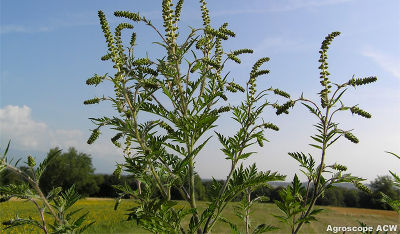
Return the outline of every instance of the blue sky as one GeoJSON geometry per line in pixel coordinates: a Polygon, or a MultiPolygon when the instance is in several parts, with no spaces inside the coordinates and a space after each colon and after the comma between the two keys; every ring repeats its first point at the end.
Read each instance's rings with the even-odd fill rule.
{"type": "MultiPolygon", "coordinates": [[[[230,65],[226,68],[237,81],[245,83],[251,66],[259,57],[268,56],[271,60],[267,66],[272,72],[258,84],[264,87],[274,86],[286,90],[295,97],[303,92],[306,97],[317,99],[319,90],[318,52],[321,42],[327,34],[333,31],[339,31],[343,34],[334,41],[329,52],[331,79],[339,83],[349,80],[354,74],[358,77],[377,75],[378,83],[368,86],[350,90],[344,100],[349,105],[358,104],[374,116],[370,121],[347,113],[340,116],[338,121],[343,123],[343,128],[352,129],[361,141],[355,145],[343,139],[328,152],[328,162],[340,162],[348,166],[351,173],[372,180],[378,175],[388,174],[388,170],[398,170],[400,162],[383,152],[387,150],[400,153],[400,2],[396,0],[377,1],[373,0],[263,0],[241,1],[214,0],[208,3],[213,27],[227,22],[237,36],[223,45],[226,50],[252,47],[255,51],[254,55],[243,57],[241,66],[230,65]]],[[[161,25],[161,1],[43,1],[1,0],[0,47],[0,142],[3,149],[8,139],[12,140],[13,157],[21,157],[29,151],[39,158],[56,145],[66,150],[70,145],[92,155],[97,172],[112,172],[116,161],[122,161],[122,156],[109,141],[110,132],[104,133],[98,143],[86,146],[86,140],[93,126],[87,118],[114,114],[112,107],[106,103],[96,106],[83,106],[82,101],[97,95],[111,95],[112,89],[107,85],[95,88],[86,86],[84,81],[95,73],[101,74],[112,71],[110,63],[103,63],[99,58],[106,53],[105,41],[98,22],[97,11],[103,9],[112,26],[122,21],[111,16],[114,10],[127,10],[141,13],[157,25],[161,25]]],[[[315,121],[309,113],[299,106],[293,109],[289,116],[276,117],[272,111],[265,111],[264,119],[275,122],[282,131],[268,134],[269,141],[248,163],[257,162],[260,169],[278,171],[291,177],[297,169],[297,163],[286,154],[293,151],[316,152],[308,145],[315,121]]],[[[197,169],[201,176],[223,178],[229,166],[219,151],[220,146],[213,140],[198,158],[197,169]]],[[[142,25],[135,27],[138,37],[138,53],[142,55],[160,56],[160,49],[150,43],[156,39],[154,33],[142,25]]],[[[201,25],[198,1],[185,1],[181,24],[182,28],[201,25]]],[[[227,134],[232,133],[232,128],[224,127],[223,120],[218,130],[227,134]]]]}

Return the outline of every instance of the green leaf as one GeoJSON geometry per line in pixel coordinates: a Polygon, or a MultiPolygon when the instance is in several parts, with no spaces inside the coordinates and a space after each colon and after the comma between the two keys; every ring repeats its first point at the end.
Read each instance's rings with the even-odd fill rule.
{"type": "Polygon", "coordinates": [[[83,233],[84,232],[91,226],[95,223],[96,223],[96,221],[92,221],[94,222],[91,222],[88,224],[79,229],[79,233],[83,233]]]}
{"type": "Polygon", "coordinates": [[[43,173],[48,165],[54,158],[58,156],[61,151],[62,150],[57,150],[55,151],[51,151],[47,156],[39,165],[35,172],[36,180],[39,181],[43,173]]]}
{"type": "Polygon", "coordinates": [[[211,135],[210,137],[209,137],[201,144],[193,150],[191,154],[187,155],[190,157],[193,157],[194,158],[202,149],[212,137],[211,135]]]}
{"type": "Polygon", "coordinates": [[[340,100],[341,96],[345,93],[347,89],[345,89],[333,100],[332,105],[333,105],[338,101],[340,100]]]}
{"type": "Polygon", "coordinates": [[[37,221],[33,219],[30,216],[28,219],[20,218],[18,216],[14,219],[13,219],[6,221],[2,222],[3,225],[7,227],[4,228],[5,231],[7,229],[16,227],[24,225],[32,225],[37,227],[41,229],[43,229],[42,225],[37,221]]]}
{"type": "Polygon", "coordinates": [[[398,158],[399,160],[400,158],[400,156],[392,152],[386,151],[385,152],[394,156],[398,158]]]}
{"type": "Polygon", "coordinates": [[[309,111],[318,117],[319,115],[319,114],[318,110],[305,103],[302,103],[302,105],[306,106],[307,109],[309,109],[309,111]]]}
{"type": "Polygon", "coordinates": [[[5,150],[3,154],[3,160],[5,158],[8,152],[11,140],[9,140],[5,150]]]}
{"type": "Polygon", "coordinates": [[[19,198],[21,199],[36,198],[38,197],[34,191],[30,189],[30,187],[27,183],[24,183],[20,184],[12,184],[4,185],[0,186],[0,198],[2,201],[6,201],[13,197],[19,198]]]}
{"type": "Polygon", "coordinates": [[[89,213],[88,211],[87,213],[86,213],[81,216],[74,222],[73,221],[73,225],[77,226],[81,226],[84,221],[85,221],[87,216],[89,213]]]}
{"type": "Polygon", "coordinates": [[[310,146],[320,149],[322,149],[322,147],[314,144],[309,144],[310,146]]]}
{"type": "Polygon", "coordinates": [[[279,228],[271,225],[261,224],[259,225],[254,229],[252,233],[255,234],[263,233],[273,231],[279,230],[279,228]]]}
{"type": "Polygon", "coordinates": [[[325,210],[323,209],[313,209],[310,213],[310,215],[316,215],[325,210]]]}
{"type": "Polygon", "coordinates": [[[219,221],[221,221],[228,224],[230,226],[232,233],[237,234],[239,234],[240,233],[238,229],[238,226],[229,220],[223,217],[218,218],[221,220],[219,221]]]}
{"type": "Polygon", "coordinates": [[[246,152],[248,153],[243,153],[239,155],[238,160],[242,160],[246,159],[253,154],[258,153],[256,152],[246,152]]]}
{"type": "Polygon", "coordinates": [[[49,201],[53,200],[57,195],[58,197],[58,194],[62,191],[62,187],[57,187],[55,188],[54,188],[50,191],[46,197],[49,201]]]}
{"type": "Polygon", "coordinates": [[[320,136],[315,136],[317,137],[311,136],[311,138],[320,143],[323,143],[323,141],[320,136]]]}
{"type": "MultiPolygon", "coordinates": [[[[288,219],[284,216],[275,215],[273,214],[274,217],[277,218],[280,222],[289,224],[289,223],[288,219]]],[[[283,211],[282,208],[281,210],[283,211]]]]}

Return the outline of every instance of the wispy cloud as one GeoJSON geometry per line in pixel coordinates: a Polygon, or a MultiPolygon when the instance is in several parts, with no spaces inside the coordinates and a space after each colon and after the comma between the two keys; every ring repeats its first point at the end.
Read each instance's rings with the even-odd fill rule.
{"type": "Polygon", "coordinates": [[[255,51],[266,52],[264,51],[279,50],[279,51],[286,50],[291,50],[301,48],[302,46],[299,42],[281,37],[279,36],[275,36],[277,37],[270,37],[264,38],[261,42],[261,43],[256,46],[255,51]]]}
{"type": "MultiPolygon", "coordinates": [[[[51,18],[51,17],[44,19],[43,23],[38,23],[32,24],[31,22],[27,22],[24,24],[12,24],[0,25],[0,34],[23,33],[39,33],[53,31],[61,28],[72,27],[88,26],[93,25],[98,25],[99,23],[97,15],[97,11],[91,11],[89,12],[77,12],[51,18]]],[[[140,12],[140,15],[144,16],[147,18],[155,20],[161,19],[161,13],[158,11],[147,11],[145,12],[140,12]]],[[[122,20],[118,18],[108,15],[108,20],[110,24],[119,24],[122,20]]]]}
{"type": "Polygon", "coordinates": [[[114,155],[122,154],[110,142],[106,142],[102,139],[90,146],[86,144],[86,136],[81,130],[73,129],[54,129],[49,127],[46,123],[33,120],[31,115],[32,109],[25,105],[21,107],[19,106],[8,105],[0,109],[0,138],[2,142],[7,141],[11,139],[13,144],[13,148],[20,150],[39,151],[45,152],[52,148],[57,146],[63,149],[74,147],[81,151],[89,153],[96,156],[105,158],[114,155]]]}
{"type": "Polygon", "coordinates": [[[34,27],[30,27],[21,25],[1,25],[0,28],[0,34],[17,33],[31,33],[42,32],[46,32],[52,30],[52,28],[47,26],[34,27]]]}
{"type": "Polygon", "coordinates": [[[382,52],[377,50],[370,47],[368,47],[362,51],[362,55],[363,55],[370,58],[378,64],[384,70],[390,73],[395,77],[400,79],[400,57],[396,57],[382,52]]]}
{"type": "Polygon", "coordinates": [[[217,16],[222,15],[227,15],[248,14],[259,14],[271,12],[284,12],[296,10],[306,8],[314,8],[345,3],[346,2],[355,1],[353,0],[275,0],[267,1],[259,0],[254,3],[254,5],[264,6],[263,8],[259,8],[235,9],[229,10],[229,9],[216,12],[212,14],[217,16]],[[267,2],[267,4],[263,3],[267,2]]]}
{"type": "Polygon", "coordinates": [[[98,23],[97,19],[96,12],[76,12],[72,14],[61,15],[54,17],[47,17],[43,19],[38,22],[23,22],[20,24],[4,24],[0,25],[0,34],[23,33],[38,33],[47,32],[62,28],[69,27],[73,27],[91,25],[98,23]]]}

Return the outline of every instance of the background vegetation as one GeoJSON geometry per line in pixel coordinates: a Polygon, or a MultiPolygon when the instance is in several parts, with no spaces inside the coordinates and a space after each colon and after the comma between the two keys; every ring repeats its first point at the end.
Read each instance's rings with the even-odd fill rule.
{"type": "MultiPolygon", "coordinates": [[[[40,183],[41,189],[47,191],[52,188],[59,187],[68,188],[74,184],[79,193],[87,197],[108,198],[117,198],[119,195],[112,185],[125,184],[129,184],[134,190],[136,187],[135,178],[131,175],[122,175],[119,179],[115,175],[103,174],[95,174],[90,155],[80,152],[73,148],[69,148],[67,152],[62,153],[52,161],[45,171],[40,183]],[[68,172],[73,171],[73,173],[68,172]]],[[[317,205],[362,208],[391,210],[391,207],[381,201],[381,192],[396,200],[400,200],[400,190],[394,186],[394,182],[389,175],[386,176],[380,176],[366,185],[371,188],[372,193],[368,194],[357,189],[351,184],[342,184],[337,187],[333,187],[327,190],[323,196],[317,200],[317,205]]],[[[252,198],[264,196],[269,198],[268,202],[281,199],[279,193],[287,184],[283,182],[279,183],[270,183],[270,186],[262,186],[256,189],[252,194],[252,198]]],[[[195,178],[196,196],[200,201],[209,201],[208,194],[212,185],[212,180],[202,180],[198,174],[195,178]]],[[[14,184],[18,184],[22,181],[16,174],[12,173],[8,170],[0,171],[0,185],[14,184]]],[[[171,194],[171,200],[183,200],[178,191],[172,189],[171,194]]],[[[18,167],[23,171],[28,171],[28,167],[18,167]]],[[[57,150],[57,148],[49,150],[49,154],[57,150]]],[[[239,196],[233,200],[238,201],[242,198],[239,196]]],[[[224,183],[221,179],[220,184],[224,183]]]]}

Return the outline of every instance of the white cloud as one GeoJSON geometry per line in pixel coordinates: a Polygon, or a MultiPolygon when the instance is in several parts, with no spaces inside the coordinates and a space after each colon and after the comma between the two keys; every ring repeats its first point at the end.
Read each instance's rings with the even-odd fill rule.
{"type": "Polygon", "coordinates": [[[370,58],[376,62],[382,69],[390,73],[395,77],[400,79],[400,58],[395,56],[389,55],[380,51],[373,49],[369,47],[362,51],[362,55],[363,55],[370,58]]]}
{"type": "Polygon", "coordinates": [[[97,142],[90,146],[86,144],[87,136],[81,130],[75,129],[70,130],[60,129],[51,129],[46,123],[33,120],[31,114],[32,110],[27,106],[15,106],[9,105],[0,109],[0,138],[2,143],[11,139],[13,148],[18,150],[37,151],[47,152],[49,149],[57,146],[62,149],[66,149],[70,147],[75,147],[80,151],[101,157],[108,157],[122,154],[104,137],[97,142]]]}
{"type": "Polygon", "coordinates": [[[0,110],[0,130],[3,136],[8,135],[9,137],[17,140],[21,147],[26,148],[30,148],[37,149],[41,147],[41,140],[40,136],[44,134],[48,131],[46,124],[40,122],[36,122],[31,119],[31,109],[26,106],[21,107],[15,106],[7,106],[0,110]]]}

